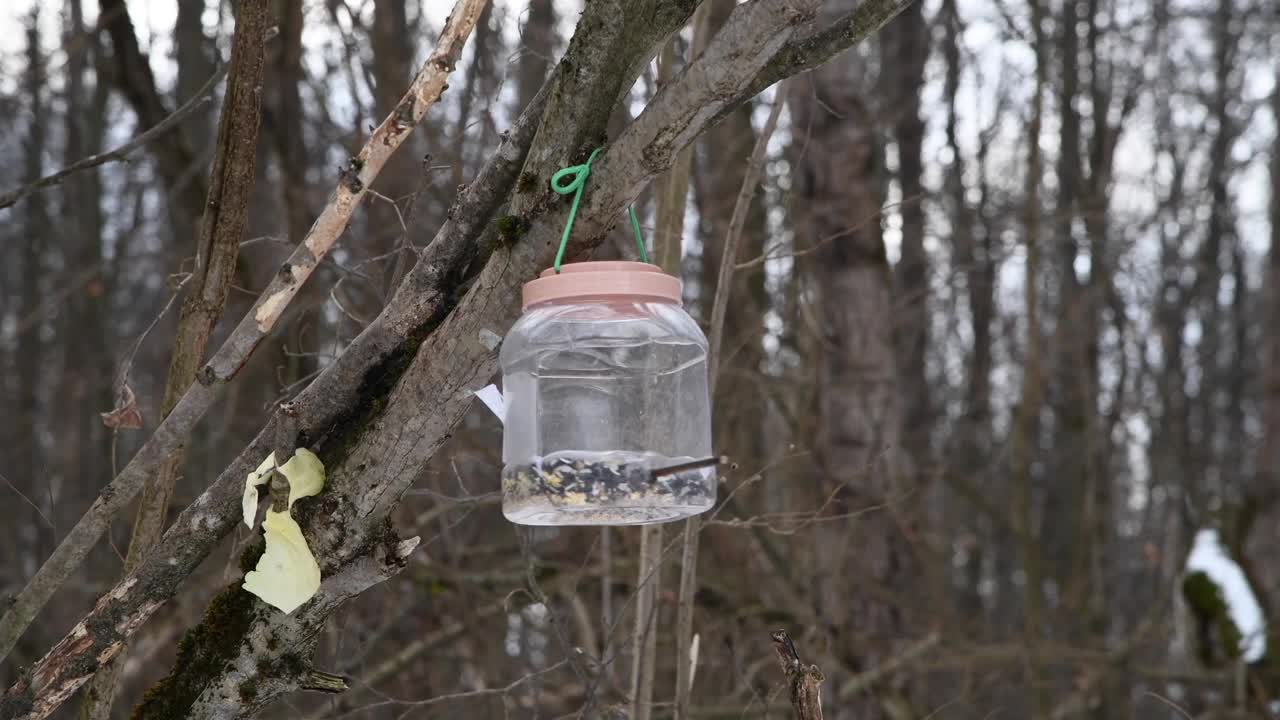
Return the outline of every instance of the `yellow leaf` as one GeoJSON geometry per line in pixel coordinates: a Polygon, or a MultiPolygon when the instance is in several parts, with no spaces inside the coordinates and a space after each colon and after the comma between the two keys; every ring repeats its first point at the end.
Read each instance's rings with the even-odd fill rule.
{"type": "Polygon", "coordinates": [[[321,579],[319,567],[302,534],[300,527],[287,512],[280,513],[268,509],[263,522],[267,547],[254,570],[246,574],[243,586],[245,590],[257,596],[267,603],[289,614],[316,594],[319,588],[321,579]]]}
{"type": "Polygon", "coordinates": [[[259,495],[257,487],[267,482],[268,471],[275,467],[276,463],[274,452],[272,451],[254,472],[249,473],[246,479],[245,488],[242,499],[242,506],[243,518],[246,525],[252,529],[258,502],[259,495]]]}
{"type": "Polygon", "coordinates": [[[295,501],[301,498],[316,495],[323,489],[325,478],[325,469],[320,459],[312,452],[304,448],[298,448],[292,458],[279,468],[280,472],[288,479],[290,487],[288,505],[291,508],[295,501]]]}

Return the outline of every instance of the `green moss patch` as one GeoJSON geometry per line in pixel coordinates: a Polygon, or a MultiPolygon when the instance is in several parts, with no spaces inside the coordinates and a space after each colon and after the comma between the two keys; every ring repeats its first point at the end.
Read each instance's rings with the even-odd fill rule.
{"type": "MultiPolygon", "coordinates": [[[[221,591],[210,603],[201,623],[187,632],[180,643],[173,670],[163,679],[147,691],[132,715],[133,720],[177,720],[189,717],[189,710],[211,680],[221,674],[230,661],[236,657],[253,622],[255,598],[242,590],[238,582],[221,591]]],[[[257,691],[255,686],[252,691],[255,696],[257,691]]]]}

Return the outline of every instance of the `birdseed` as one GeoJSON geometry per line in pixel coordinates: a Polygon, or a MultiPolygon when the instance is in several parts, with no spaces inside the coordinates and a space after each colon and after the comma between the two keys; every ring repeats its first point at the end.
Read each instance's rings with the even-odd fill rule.
{"type": "Polygon", "coordinates": [[[548,456],[532,463],[505,466],[503,474],[504,512],[509,519],[525,524],[559,525],[642,524],[661,522],[696,514],[710,508],[714,501],[714,469],[701,468],[654,476],[654,471],[693,460],[631,453],[593,453],[548,456]]]}

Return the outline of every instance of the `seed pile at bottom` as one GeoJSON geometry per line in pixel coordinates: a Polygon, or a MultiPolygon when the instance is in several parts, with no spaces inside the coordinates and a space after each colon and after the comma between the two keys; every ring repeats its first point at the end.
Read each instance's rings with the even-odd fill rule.
{"type": "Polygon", "coordinates": [[[679,463],[680,459],[662,462],[604,459],[559,456],[543,458],[540,462],[507,466],[503,472],[504,507],[508,516],[530,512],[572,510],[574,521],[582,524],[603,523],[642,523],[659,521],[688,514],[685,510],[691,507],[706,508],[714,502],[713,471],[705,468],[655,475],[653,470],[679,463]]]}

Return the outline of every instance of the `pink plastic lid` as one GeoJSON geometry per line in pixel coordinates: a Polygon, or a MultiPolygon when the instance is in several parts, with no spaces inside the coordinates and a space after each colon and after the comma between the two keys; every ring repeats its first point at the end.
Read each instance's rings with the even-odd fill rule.
{"type": "Polygon", "coordinates": [[[522,292],[523,308],[552,301],[592,298],[670,302],[679,303],[681,299],[681,283],[679,279],[662,271],[660,267],[648,263],[620,261],[596,261],[563,264],[558,275],[554,269],[544,270],[538,278],[524,284],[522,292]]]}

